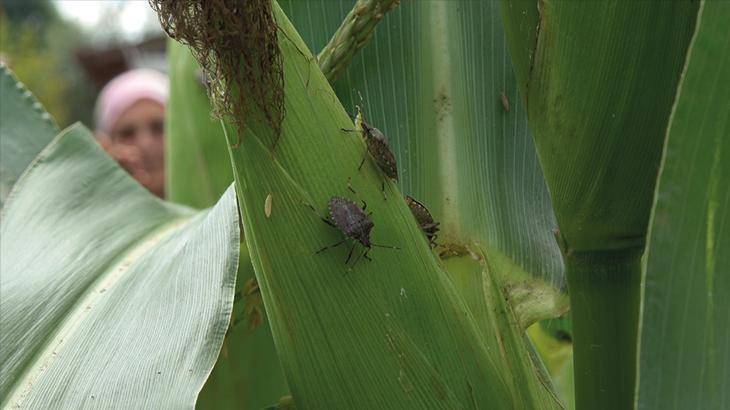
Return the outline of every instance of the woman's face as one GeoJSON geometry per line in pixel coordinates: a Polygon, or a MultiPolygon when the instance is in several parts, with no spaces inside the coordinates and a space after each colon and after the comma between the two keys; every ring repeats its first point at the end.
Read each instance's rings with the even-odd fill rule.
{"type": "Polygon", "coordinates": [[[121,115],[112,128],[110,137],[112,145],[123,145],[136,148],[139,152],[140,164],[148,176],[142,183],[149,191],[160,197],[164,197],[164,186],[165,182],[164,169],[164,126],[165,110],[163,105],[151,100],[140,100],[134,104],[121,115]]]}

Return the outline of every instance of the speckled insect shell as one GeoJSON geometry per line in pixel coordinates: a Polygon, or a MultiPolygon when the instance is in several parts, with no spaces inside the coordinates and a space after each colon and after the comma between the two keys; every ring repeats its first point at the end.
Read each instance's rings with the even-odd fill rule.
{"type": "Polygon", "coordinates": [[[405,195],[406,202],[419,225],[428,239],[431,246],[436,246],[435,240],[439,229],[439,223],[434,221],[433,217],[425,206],[413,198],[407,195],[405,195]]]}
{"type": "Polygon", "coordinates": [[[368,151],[373,158],[380,169],[390,178],[397,180],[398,176],[397,171],[397,165],[395,157],[387,142],[383,133],[377,128],[369,126],[366,122],[362,121],[362,127],[365,133],[367,143],[368,151]]]}
{"type": "Polygon", "coordinates": [[[328,206],[330,217],[338,229],[347,236],[359,242],[366,247],[371,247],[369,235],[374,224],[360,207],[353,202],[345,198],[335,196],[330,199],[328,206]]]}
{"type": "Polygon", "coordinates": [[[407,195],[405,195],[406,202],[417,221],[420,225],[424,224],[433,223],[434,221],[432,216],[425,206],[413,198],[407,195]]]}

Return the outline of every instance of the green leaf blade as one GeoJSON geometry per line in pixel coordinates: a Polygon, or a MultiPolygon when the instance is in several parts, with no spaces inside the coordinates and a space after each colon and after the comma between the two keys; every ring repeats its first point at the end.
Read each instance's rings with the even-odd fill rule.
{"type": "Polygon", "coordinates": [[[553,203],[565,251],[583,252],[643,247],[665,131],[686,51],[694,29],[697,4],[692,2],[569,2],[541,2],[538,37],[531,67],[527,98],[530,123],[553,203]]]}
{"type": "MultiPolygon", "coordinates": [[[[220,121],[211,119],[211,107],[204,84],[205,78],[188,47],[170,39],[168,43],[171,88],[167,114],[166,150],[167,198],[171,201],[198,208],[211,207],[234,179],[225,136],[220,121]]],[[[268,324],[264,317],[264,323],[251,329],[245,310],[251,295],[245,295],[233,307],[232,325],[227,334],[217,362],[200,395],[197,404],[199,408],[259,409],[271,403],[273,399],[288,394],[288,389],[276,353],[268,324]]],[[[242,242],[240,251],[236,290],[239,295],[243,293],[247,282],[255,277],[246,246],[242,242]]]]}
{"type": "Polygon", "coordinates": [[[2,101],[0,105],[0,207],[2,207],[12,187],[25,169],[42,149],[58,134],[59,130],[53,120],[31,93],[19,82],[4,64],[0,64],[0,94],[2,101]]]}
{"type": "MultiPolygon", "coordinates": [[[[501,288],[487,293],[481,288],[459,288],[462,297],[468,299],[473,289],[482,302],[470,306],[478,324],[485,324],[488,334],[480,330],[496,361],[504,361],[502,371],[508,382],[518,386],[518,377],[530,381],[529,387],[516,387],[512,403],[528,403],[532,400],[546,406],[553,404],[549,387],[542,386],[533,366],[529,361],[520,326],[537,318],[558,314],[566,309],[567,301],[556,288],[564,287],[562,259],[552,234],[555,223],[549,198],[510,65],[497,3],[464,1],[438,2],[406,2],[386,15],[377,28],[369,45],[354,57],[352,64],[333,86],[346,106],[364,105],[365,120],[383,131],[392,146],[399,165],[399,187],[425,204],[442,225],[437,242],[465,250],[465,245],[486,258],[481,269],[463,271],[459,262],[457,271],[449,272],[456,282],[472,273],[478,283],[497,282],[501,288]],[[512,299],[514,288],[547,290],[546,304],[522,316],[525,299],[512,299]],[[487,303],[488,308],[481,309],[481,304],[501,293],[517,307],[505,316],[502,303],[487,303]],[[504,337],[522,345],[502,356],[499,346],[504,337]],[[504,108],[501,99],[503,90],[509,103],[509,112],[504,108]]],[[[321,7],[313,2],[284,1],[283,6],[312,48],[325,45],[328,30],[335,30],[353,2],[342,1],[336,6],[321,7]]],[[[468,254],[462,258],[474,263],[468,254]]]]}
{"type": "Polygon", "coordinates": [[[206,92],[205,77],[187,47],[170,39],[168,44],[170,67],[170,100],[167,108],[166,153],[166,171],[167,175],[166,196],[170,201],[201,209],[212,206],[233,181],[232,169],[227,157],[226,141],[219,122],[211,117],[211,106],[206,92]]]}
{"type": "Polygon", "coordinates": [[[726,252],[730,244],[730,190],[726,182],[730,169],[730,45],[726,24],[730,16],[730,4],[720,1],[704,1],[701,6],[695,36],[690,50],[671,119],[652,219],[644,282],[639,361],[637,406],[641,409],[691,408],[714,409],[727,408],[730,404],[728,392],[730,361],[730,307],[726,296],[730,291],[730,253],[726,252]]]}
{"type": "Polygon", "coordinates": [[[3,406],[54,407],[113,407],[144,408],[165,406],[192,407],[215,361],[230,318],[238,251],[238,227],[232,190],[211,211],[195,214],[187,209],[160,202],[135,182],[102,151],[88,131],[78,125],[63,132],[38,156],[16,184],[2,214],[1,324],[0,361],[0,394],[3,406]]]}
{"type": "MultiPolygon", "coordinates": [[[[265,125],[249,122],[240,147],[231,149],[247,241],[271,323],[274,339],[296,403],[300,407],[395,408],[447,408],[509,402],[506,383],[481,341],[467,307],[461,303],[447,276],[440,270],[410,212],[392,184],[386,181],[386,201],[380,193],[381,178],[371,166],[356,170],[366,147],[359,136],[339,131],[353,126],[319,70],[306,67],[314,62],[302,55],[303,43],[281,39],[285,65],[286,116],[282,125],[282,135],[275,152],[271,153],[271,132],[265,125]],[[372,248],[372,261],[360,260],[350,272],[344,262],[349,250],[343,246],[315,255],[316,251],[341,239],[341,234],[319,220],[326,212],[328,199],[335,195],[366,200],[375,225],[371,238],[376,243],[401,247],[397,250],[372,248]],[[273,196],[270,218],[264,212],[265,197],[273,196]],[[350,176],[357,194],[350,193],[346,185],[350,176]],[[312,204],[321,215],[312,212],[306,204],[312,204]]],[[[283,16],[277,23],[291,38],[298,37],[283,16]]],[[[235,143],[235,131],[228,128],[229,143],[235,143]]]]}
{"type": "MultiPolygon", "coordinates": [[[[497,249],[513,258],[527,273],[559,287],[564,283],[562,262],[551,232],[555,225],[550,201],[528,127],[524,107],[519,100],[504,35],[498,3],[465,1],[435,2],[405,2],[388,13],[376,29],[370,43],[354,57],[351,65],[333,86],[346,107],[363,104],[366,121],[383,131],[392,147],[399,166],[399,188],[426,205],[442,225],[441,242],[467,243],[472,241],[497,249]],[[437,130],[444,107],[453,124],[449,132],[437,130]],[[510,112],[504,112],[500,95],[504,90],[510,105],[510,112]],[[444,16],[440,26],[433,25],[440,15],[444,16]],[[445,74],[451,85],[443,89],[445,74]],[[450,139],[451,153],[443,145],[450,139]]],[[[338,7],[322,7],[310,2],[282,1],[282,7],[293,20],[310,47],[320,47],[327,43],[327,33],[335,30],[353,2],[341,1],[338,7]]]]}

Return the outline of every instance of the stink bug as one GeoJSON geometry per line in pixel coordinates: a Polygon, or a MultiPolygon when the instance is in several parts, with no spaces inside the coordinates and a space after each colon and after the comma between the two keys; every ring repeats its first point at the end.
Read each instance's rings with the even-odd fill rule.
{"type": "MultiPolygon", "coordinates": [[[[362,200],[362,208],[356,203],[346,198],[337,196],[332,196],[328,203],[328,208],[329,218],[320,217],[324,222],[343,233],[345,237],[337,243],[326,246],[314,253],[317,254],[321,253],[328,249],[336,247],[344,243],[349,239],[353,240],[352,246],[348,254],[345,264],[348,265],[353,253],[356,244],[359,243],[366,248],[365,252],[360,256],[368,260],[372,260],[368,255],[372,247],[378,247],[394,249],[401,249],[394,246],[375,244],[370,241],[370,232],[374,226],[373,222],[370,218],[372,212],[366,213],[367,203],[362,200]]],[[[360,257],[357,257],[350,268],[354,267],[360,257]]],[[[308,203],[307,205],[316,213],[316,209],[308,203]]]]}
{"type": "Polygon", "coordinates": [[[234,299],[234,304],[243,299],[245,300],[244,308],[242,313],[242,317],[238,317],[233,320],[231,324],[232,329],[236,328],[241,321],[248,320],[248,329],[252,331],[258,327],[263,322],[265,314],[262,297],[256,278],[251,278],[245,282],[244,287],[235,294],[234,299]]]}
{"type": "MultiPolygon", "coordinates": [[[[367,144],[367,151],[364,155],[362,160],[358,168],[360,170],[365,162],[368,152],[380,170],[388,177],[394,180],[398,180],[397,165],[395,157],[383,133],[377,128],[371,126],[362,119],[362,112],[360,107],[356,105],[357,109],[356,122],[359,122],[362,131],[355,129],[353,130],[341,128],[342,131],[351,132],[362,132],[367,144]]],[[[381,186],[381,191],[385,194],[384,181],[381,186]]]]}
{"type": "Polygon", "coordinates": [[[258,327],[263,321],[264,315],[263,302],[259,286],[255,278],[251,278],[245,283],[243,291],[246,298],[244,309],[244,315],[248,317],[249,329],[252,330],[258,327]]]}
{"type": "Polygon", "coordinates": [[[425,206],[413,198],[405,194],[405,200],[415,218],[428,240],[431,247],[436,247],[437,245],[435,241],[437,237],[437,233],[439,230],[439,223],[435,222],[431,214],[425,206]]]}

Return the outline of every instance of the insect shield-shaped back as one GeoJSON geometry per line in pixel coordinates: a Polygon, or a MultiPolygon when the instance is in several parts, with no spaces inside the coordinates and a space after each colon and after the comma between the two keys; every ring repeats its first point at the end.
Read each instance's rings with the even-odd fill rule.
{"type": "Polygon", "coordinates": [[[368,151],[375,161],[377,166],[387,177],[397,180],[398,176],[396,159],[382,132],[378,129],[369,125],[365,121],[361,121],[361,124],[367,145],[368,151]]]}
{"type": "Polygon", "coordinates": [[[345,198],[335,196],[331,198],[328,205],[330,217],[338,229],[347,236],[359,242],[364,246],[369,248],[371,247],[370,238],[370,232],[374,225],[363,209],[353,202],[345,198]]]}
{"type": "Polygon", "coordinates": [[[437,246],[435,241],[439,230],[439,223],[435,222],[431,214],[425,206],[413,198],[407,195],[405,195],[406,202],[420,227],[426,236],[431,247],[437,246]]]}
{"type": "MultiPolygon", "coordinates": [[[[346,266],[351,259],[356,244],[360,243],[366,248],[365,252],[355,258],[354,262],[348,269],[350,271],[361,257],[370,261],[372,260],[368,255],[372,247],[379,247],[393,249],[400,249],[399,247],[372,243],[370,239],[370,232],[375,225],[370,218],[371,213],[364,213],[367,206],[364,200],[362,208],[348,199],[342,197],[332,196],[328,203],[329,218],[320,217],[324,222],[343,233],[345,238],[332,245],[326,246],[315,252],[315,254],[319,254],[327,250],[338,246],[351,239],[353,243],[345,262],[346,266]]],[[[317,213],[316,209],[310,204],[304,204],[317,213]]],[[[355,192],[350,186],[350,191],[355,192]]]]}

